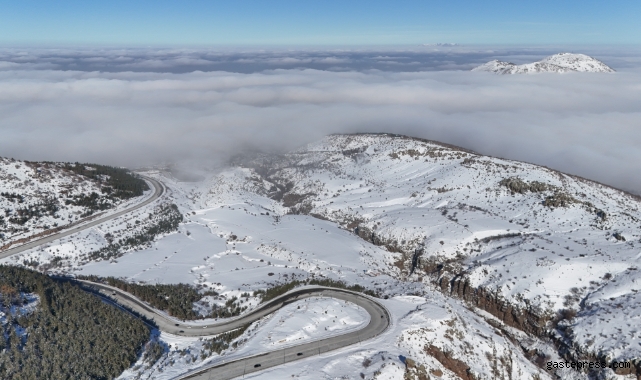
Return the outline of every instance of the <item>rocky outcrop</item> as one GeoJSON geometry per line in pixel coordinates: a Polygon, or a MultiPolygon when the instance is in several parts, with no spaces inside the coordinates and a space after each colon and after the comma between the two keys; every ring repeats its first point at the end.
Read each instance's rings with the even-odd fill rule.
{"type": "Polygon", "coordinates": [[[509,177],[511,178],[506,178],[500,181],[499,185],[503,186],[510,190],[513,194],[514,193],[524,194],[528,192],[532,192],[536,193],[546,191],[552,187],[547,184],[542,182],[536,181],[526,182],[517,177],[509,177]]]}
{"type": "Polygon", "coordinates": [[[384,239],[377,235],[374,231],[367,227],[362,225],[360,225],[354,229],[354,233],[363,239],[375,245],[380,246],[384,246],[388,251],[393,252],[397,252],[401,253],[404,252],[402,248],[399,245],[397,240],[384,239]]]}
{"type": "Polygon", "coordinates": [[[425,346],[425,352],[429,355],[433,357],[443,365],[447,369],[457,375],[460,379],[465,380],[477,380],[477,378],[471,373],[470,368],[467,364],[460,360],[454,358],[449,355],[449,353],[443,351],[439,348],[433,345],[428,345],[430,346],[425,346]]]}
{"type": "Polygon", "coordinates": [[[491,314],[508,326],[513,327],[532,335],[539,336],[543,336],[546,332],[546,327],[552,316],[541,315],[534,310],[522,309],[514,306],[496,294],[481,287],[478,288],[472,287],[464,276],[456,276],[451,278],[447,275],[443,275],[437,281],[437,285],[443,293],[462,299],[471,304],[491,314]]]}
{"type": "MultiPolygon", "coordinates": [[[[612,359],[606,356],[589,352],[584,352],[579,348],[572,346],[570,341],[561,338],[553,332],[559,319],[564,317],[541,314],[537,310],[520,308],[514,306],[491,291],[481,287],[472,287],[463,274],[452,276],[446,273],[438,277],[436,284],[443,293],[459,298],[476,307],[489,313],[500,320],[506,325],[520,330],[541,339],[551,339],[561,356],[567,361],[582,361],[611,363],[612,359]]],[[[635,375],[637,379],[641,380],[641,359],[632,359],[630,368],[618,368],[613,371],[619,375],[635,375]]],[[[571,331],[566,331],[562,325],[557,328],[567,336],[571,336],[571,331]]],[[[436,356],[429,354],[440,360],[436,356]]],[[[441,362],[444,366],[447,364],[441,362]]]]}

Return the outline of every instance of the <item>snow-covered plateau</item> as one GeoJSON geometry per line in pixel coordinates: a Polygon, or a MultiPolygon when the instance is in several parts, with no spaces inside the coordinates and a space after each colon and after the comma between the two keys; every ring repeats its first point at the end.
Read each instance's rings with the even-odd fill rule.
{"type": "Polygon", "coordinates": [[[565,53],[559,53],[547,57],[539,61],[531,63],[518,65],[513,63],[496,60],[490,61],[471,70],[474,71],[490,72],[498,74],[526,74],[546,72],[558,73],[577,72],[610,73],[615,71],[604,63],[592,57],[583,54],[565,53]]]}
{"type": "MultiPolygon", "coordinates": [[[[152,243],[126,250],[106,260],[86,255],[108,245],[107,233],[116,239],[143,224],[155,206],[151,205],[126,216],[2,261],[19,265],[30,260],[46,263],[54,254],[65,258],[50,270],[89,275],[112,276],[143,283],[188,283],[218,292],[223,299],[204,299],[194,308],[296,279],[327,278],[361,285],[378,293],[393,317],[391,329],[371,341],[254,374],[252,378],[271,379],[295,378],[436,379],[539,379],[635,378],[610,369],[589,374],[574,370],[545,370],[545,362],[564,358],[633,361],[635,367],[641,357],[640,305],[641,211],[640,197],[585,179],[530,164],[486,156],[436,142],[389,134],[333,135],[288,154],[243,155],[199,182],[183,182],[162,171],[146,171],[168,187],[160,202],[176,204],[184,218],[176,232],[165,234],[152,243]],[[412,359],[411,366],[402,365],[399,355],[412,359]]],[[[320,338],[327,328],[350,328],[363,322],[356,306],[330,305],[327,300],[312,300],[299,310],[296,304],[252,325],[229,350],[218,354],[203,351],[203,341],[160,335],[155,338],[167,348],[157,363],[135,365],[122,378],[171,378],[182,371],[249,353],[277,348],[279,344],[320,338]],[[332,309],[332,324],[320,319],[318,311],[332,309]]],[[[257,301],[247,297],[247,306],[257,301]]]]}

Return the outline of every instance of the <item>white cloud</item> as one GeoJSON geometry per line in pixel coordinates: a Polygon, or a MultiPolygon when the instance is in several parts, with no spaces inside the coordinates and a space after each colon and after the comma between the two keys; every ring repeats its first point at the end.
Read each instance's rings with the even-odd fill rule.
{"type": "MultiPolygon", "coordinates": [[[[637,105],[641,95],[641,71],[630,69],[612,75],[586,74],[516,76],[499,76],[461,71],[416,72],[288,70],[281,69],[247,74],[224,72],[196,72],[180,74],[124,71],[111,73],[85,71],[27,70],[11,65],[0,72],[0,155],[35,160],[93,161],[120,165],[139,166],[161,161],[225,159],[243,149],[288,150],[332,132],[387,132],[407,134],[457,144],[483,153],[538,163],[641,193],[641,177],[636,175],[641,157],[641,110],[637,105]]],[[[113,58],[132,64],[118,53],[113,58]]],[[[146,62],[161,60],[150,54],[146,62]]]]}

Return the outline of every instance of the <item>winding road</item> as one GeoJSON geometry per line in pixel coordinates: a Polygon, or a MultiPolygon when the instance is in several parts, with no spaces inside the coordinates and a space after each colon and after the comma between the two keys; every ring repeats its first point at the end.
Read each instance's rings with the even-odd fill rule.
{"type": "Polygon", "coordinates": [[[329,297],[353,303],[366,310],[370,318],[369,323],[363,328],[340,335],[326,338],[252,356],[239,358],[225,363],[216,363],[177,377],[176,379],[215,379],[219,380],[230,379],[271,367],[317,355],[365,341],[381,334],[389,327],[391,318],[386,308],[374,298],[355,292],[338,288],[311,286],[295,289],[263,304],[240,316],[208,324],[179,321],[153,308],[130,294],[112,286],[83,280],[77,281],[115,302],[154,322],[160,330],[176,335],[194,337],[215,335],[240,328],[272,313],[286,305],[311,297],[329,297]]]}
{"type": "MultiPolygon", "coordinates": [[[[361,329],[343,334],[246,357],[237,358],[228,362],[212,364],[180,376],[175,379],[192,379],[196,380],[214,379],[221,380],[230,379],[271,367],[321,354],[361,342],[380,335],[389,327],[391,319],[388,310],[374,298],[355,292],[338,288],[311,286],[295,289],[263,304],[239,316],[208,324],[179,321],[156,309],[130,294],[119,289],[108,285],[82,280],[73,280],[102,296],[154,322],[160,330],[174,335],[194,337],[215,335],[240,328],[272,313],[286,305],[310,297],[329,297],[354,303],[368,312],[370,319],[369,323],[361,329]]],[[[76,233],[121,216],[152,203],[162,195],[164,188],[160,181],[147,177],[143,177],[152,184],[155,190],[154,194],[143,202],[129,208],[93,221],[24,244],[0,253],[0,258],[4,258],[76,233]]]]}

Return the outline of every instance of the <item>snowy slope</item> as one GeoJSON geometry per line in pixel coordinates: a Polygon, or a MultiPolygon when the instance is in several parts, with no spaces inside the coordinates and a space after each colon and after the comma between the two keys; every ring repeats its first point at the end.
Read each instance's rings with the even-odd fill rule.
{"type": "Polygon", "coordinates": [[[582,54],[564,53],[560,53],[544,58],[540,62],[565,68],[579,72],[614,72],[614,70],[602,62],[592,57],[582,54]]]}
{"type": "Polygon", "coordinates": [[[498,74],[522,74],[548,72],[556,73],[577,72],[614,72],[614,70],[599,60],[583,54],[564,53],[560,53],[545,58],[537,62],[527,64],[517,65],[512,63],[495,60],[488,62],[473,69],[472,71],[477,71],[490,72],[498,74]]]}
{"type": "MultiPolygon", "coordinates": [[[[440,373],[445,380],[457,378],[447,365],[423,353],[427,344],[448,352],[480,378],[488,378],[494,370],[513,373],[513,379],[530,380],[532,374],[540,373],[542,380],[549,377],[529,362],[522,350],[481,317],[475,315],[456,300],[445,296],[420,282],[402,280],[401,270],[395,264],[398,254],[367,242],[333,222],[306,215],[290,215],[280,202],[260,194],[271,187],[246,168],[229,168],[200,183],[181,182],[157,173],[146,173],[162,180],[167,187],[164,201],[176,203],[187,218],[177,232],[168,235],[146,248],[129,251],[119,258],[108,261],[87,261],[86,253],[105,245],[104,234],[109,231],[117,238],[125,225],[136,225],[135,220],[145,220],[147,211],[142,210],[126,219],[119,219],[84,233],[79,237],[62,239],[40,250],[33,250],[8,261],[20,263],[27,259],[46,261],[50,255],[64,255],[66,271],[85,274],[111,275],[138,282],[155,283],[189,283],[218,292],[226,299],[293,279],[329,277],[363,285],[390,299],[385,301],[392,315],[393,328],[379,339],[301,362],[305,378],[311,379],[352,374],[354,359],[367,379],[392,378],[404,370],[399,354],[416,359],[429,372],[440,373]],[[512,359],[512,367],[493,363],[494,354],[512,359]],[[462,347],[459,338],[467,342],[462,347]],[[455,334],[456,340],[447,339],[455,334]]],[[[183,340],[162,334],[157,338],[166,348],[164,355],[156,364],[139,362],[124,374],[122,378],[165,379],[200,365],[266,349],[277,348],[269,338],[269,331],[276,341],[323,337],[324,326],[331,330],[353,328],[359,320],[351,311],[334,308],[332,323],[318,318],[317,308],[301,307],[305,314],[298,318],[290,312],[299,310],[297,304],[253,326],[237,340],[238,346],[219,355],[203,354],[203,340],[183,340]],[[310,324],[317,326],[315,331],[303,327],[310,324]]],[[[281,378],[280,372],[260,374],[266,378],[281,378]]],[[[248,304],[256,305],[251,297],[248,304]]]]}
{"type": "MultiPolygon", "coordinates": [[[[85,220],[89,214],[86,207],[82,205],[70,204],[64,200],[73,196],[86,195],[93,193],[101,194],[101,184],[97,182],[64,169],[61,165],[53,163],[28,162],[0,157],[0,247],[8,247],[10,243],[17,244],[23,239],[46,233],[57,227],[62,227],[85,220]]],[[[109,212],[114,212],[139,199],[133,199],[126,201],[105,197],[100,201],[106,204],[109,212]]]]}
{"type": "MultiPolygon", "coordinates": [[[[569,309],[579,313],[571,322],[572,339],[587,351],[606,352],[610,357],[625,358],[641,357],[641,348],[634,324],[628,320],[638,318],[637,293],[641,286],[641,276],[638,270],[641,216],[639,199],[623,192],[592,182],[529,164],[482,156],[446,146],[404,137],[377,135],[355,135],[351,136],[332,136],[290,154],[278,157],[262,157],[241,164],[247,169],[245,187],[280,200],[289,207],[285,212],[303,213],[334,221],[353,233],[358,225],[360,236],[396,252],[394,264],[403,268],[401,279],[415,281],[439,265],[446,265],[450,278],[459,275],[472,286],[488,289],[514,305],[551,319],[560,310],[569,309]],[[413,276],[408,276],[413,252],[417,247],[425,251],[413,276]],[[269,176],[259,177],[266,167],[272,168],[269,176]],[[626,305],[624,314],[615,309],[616,305],[626,305]],[[588,333],[599,325],[600,334],[588,333]],[[519,189],[520,184],[528,185],[528,190],[519,189]]],[[[215,187],[206,202],[212,204],[222,200],[226,193],[215,187]]]]}
{"type": "MultiPolygon", "coordinates": [[[[285,378],[294,374],[306,379],[331,378],[362,373],[368,379],[400,378],[407,370],[399,363],[398,354],[417,360],[433,378],[456,379],[452,362],[438,361],[439,351],[446,352],[481,378],[531,378],[536,374],[549,378],[527,359],[555,358],[556,350],[544,336],[527,335],[502,324],[481,308],[469,308],[450,293],[450,280],[454,278],[472,288],[481,288],[520,310],[538,313],[544,321],[553,320],[560,311],[565,318],[554,332],[576,351],[621,360],[641,357],[640,337],[637,328],[641,310],[638,306],[641,210],[638,198],[606,186],[530,164],[489,157],[434,142],[393,135],[335,135],[285,155],[260,155],[239,159],[200,182],[182,182],[162,173],[150,173],[168,186],[164,201],[177,204],[185,219],[178,230],[142,249],[132,250],[112,261],[87,261],[86,253],[105,245],[104,233],[126,234],[125,226],[144,219],[148,210],[83,233],[81,239],[58,241],[41,250],[30,251],[10,262],[38,259],[59,250],[69,257],[68,271],[85,274],[111,275],[138,282],[157,283],[185,282],[213,290],[228,298],[294,279],[326,277],[364,286],[390,298],[385,302],[392,314],[393,328],[378,340],[313,359],[263,372],[258,378],[285,378]]],[[[264,321],[239,339],[241,350],[265,347],[264,321]]],[[[163,371],[174,374],[201,364],[203,359],[180,361],[169,352],[163,371]]],[[[281,337],[297,337],[301,326],[284,324],[278,330],[281,337]]],[[[562,378],[586,378],[585,373],[555,372],[562,378]]],[[[159,374],[153,368],[134,372],[151,379],[159,374]]],[[[180,343],[198,353],[198,341],[180,343]]]]}

